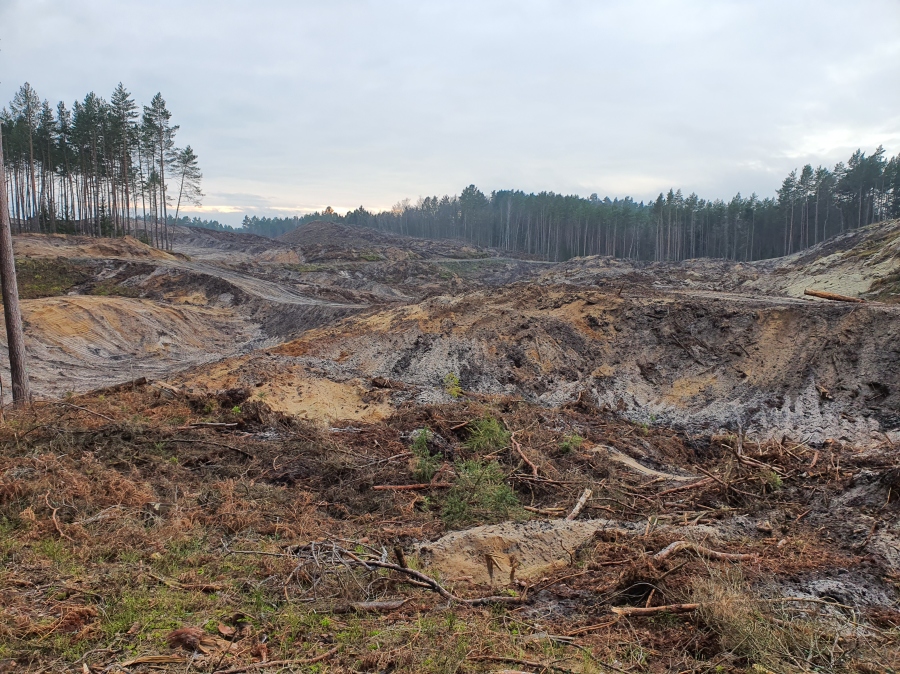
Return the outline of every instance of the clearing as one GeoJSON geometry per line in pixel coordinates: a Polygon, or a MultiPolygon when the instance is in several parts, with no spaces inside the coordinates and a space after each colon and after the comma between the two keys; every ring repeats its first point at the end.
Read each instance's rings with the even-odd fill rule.
{"type": "Polygon", "coordinates": [[[900,462],[900,223],[894,220],[852,232],[794,256],[750,264],[708,260],[656,265],[593,257],[553,265],[448,241],[425,241],[327,223],[309,223],[277,241],[230,233],[177,228],[173,255],[135,241],[32,235],[15,237],[35,404],[24,410],[5,409],[0,436],[0,672],[670,672],[891,672],[900,669],[900,462]],[[863,298],[863,303],[830,302],[803,295],[808,288],[863,298]]]}

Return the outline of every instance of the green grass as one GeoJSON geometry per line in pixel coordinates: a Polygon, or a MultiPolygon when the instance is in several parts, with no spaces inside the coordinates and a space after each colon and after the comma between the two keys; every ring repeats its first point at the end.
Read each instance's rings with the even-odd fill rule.
{"type": "Polygon", "coordinates": [[[429,449],[428,444],[432,432],[426,427],[415,433],[411,447],[411,451],[414,457],[414,469],[413,471],[415,479],[420,482],[430,482],[436,473],[441,464],[441,458],[432,454],[429,449]]]}
{"type": "Polygon", "coordinates": [[[123,286],[112,280],[106,280],[96,284],[90,289],[89,294],[97,296],[139,297],[141,292],[137,289],[123,286]]]}
{"type": "Polygon", "coordinates": [[[327,265],[317,264],[308,264],[302,263],[300,264],[290,264],[285,266],[288,270],[300,273],[310,273],[323,271],[327,269],[327,265]]]}
{"type": "Polygon", "coordinates": [[[580,449],[584,442],[584,438],[577,434],[573,434],[567,435],[559,442],[559,447],[562,452],[567,453],[580,449]]]}

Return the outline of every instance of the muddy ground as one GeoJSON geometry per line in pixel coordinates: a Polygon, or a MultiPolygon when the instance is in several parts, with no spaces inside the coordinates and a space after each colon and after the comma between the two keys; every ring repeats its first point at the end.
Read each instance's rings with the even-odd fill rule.
{"type": "Polygon", "coordinates": [[[424,242],[316,222],[279,241],[226,233],[177,230],[173,255],[136,242],[25,235],[16,240],[32,378],[41,400],[23,411],[6,408],[0,429],[0,671],[668,672],[891,672],[900,667],[900,464],[900,388],[897,287],[900,225],[893,221],[840,237],[801,255],[751,265],[701,260],[669,266],[590,258],[554,265],[447,242],[424,242]],[[802,296],[807,287],[865,298],[865,303],[834,303],[802,296]]]}

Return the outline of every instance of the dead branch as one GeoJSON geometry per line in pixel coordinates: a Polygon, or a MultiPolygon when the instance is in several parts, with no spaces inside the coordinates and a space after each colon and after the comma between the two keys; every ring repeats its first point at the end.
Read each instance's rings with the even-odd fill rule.
{"type": "Polygon", "coordinates": [[[747,561],[756,559],[756,555],[752,554],[745,554],[718,552],[688,541],[677,541],[672,543],[652,557],[656,561],[661,561],[675,554],[684,550],[691,550],[702,556],[712,559],[730,561],[747,561]]]}
{"type": "Polygon", "coordinates": [[[570,513],[566,518],[566,520],[571,521],[575,519],[584,507],[587,501],[590,497],[592,493],[591,489],[586,488],[583,492],[580,498],[573,509],[570,513]]]}
{"type": "Polygon", "coordinates": [[[688,490],[712,484],[714,480],[710,478],[705,478],[696,482],[671,488],[657,493],[655,496],[662,496],[674,493],[688,490]]]}
{"type": "Polygon", "coordinates": [[[61,537],[74,543],[73,539],[62,531],[61,526],[57,518],[56,514],[60,508],[54,508],[49,501],[49,490],[44,497],[45,502],[47,506],[51,511],[51,519],[57,531],[61,537]]]}
{"type": "Polygon", "coordinates": [[[195,422],[186,426],[180,427],[177,430],[189,430],[195,428],[201,428],[205,427],[216,428],[230,428],[237,427],[239,424],[235,422],[234,423],[214,422],[195,422]]]}
{"type": "Polygon", "coordinates": [[[66,402],[58,401],[35,401],[35,403],[41,403],[56,406],[70,407],[96,416],[104,419],[113,423],[117,423],[114,419],[108,416],[81,406],[66,402]]]}
{"type": "Polygon", "coordinates": [[[272,667],[281,667],[293,665],[306,665],[320,662],[328,658],[337,653],[340,647],[334,647],[334,648],[318,656],[312,658],[291,660],[277,660],[254,663],[249,665],[223,670],[217,670],[212,674],[236,674],[272,667]]]}
{"type": "Polygon", "coordinates": [[[450,483],[423,483],[419,484],[393,485],[376,485],[372,487],[373,490],[382,491],[397,491],[420,490],[436,488],[450,488],[454,485],[450,483]]]}
{"type": "Polygon", "coordinates": [[[373,601],[355,602],[343,607],[336,608],[333,612],[338,613],[348,613],[353,611],[362,612],[378,612],[395,610],[403,606],[410,599],[406,598],[401,600],[379,601],[373,601]]]}
{"type": "Polygon", "coordinates": [[[866,303],[866,300],[842,295],[825,291],[819,291],[811,289],[804,289],[804,295],[835,301],[855,303],[866,303]]]}
{"type": "Polygon", "coordinates": [[[332,543],[331,548],[337,556],[337,562],[348,565],[355,564],[363,567],[370,571],[374,568],[382,568],[392,570],[412,578],[438,594],[448,600],[472,606],[478,606],[494,604],[520,604],[526,601],[526,597],[492,596],[470,599],[461,598],[454,595],[428,575],[413,569],[386,561],[382,559],[362,558],[353,553],[332,543]]]}
{"type": "Polygon", "coordinates": [[[756,495],[750,493],[743,490],[738,489],[715,475],[699,466],[694,466],[695,469],[721,485],[727,490],[732,490],[732,491],[752,498],[756,498],[756,495]]]}
{"type": "Polygon", "coordinates": [[[565,512],[563,508],[547,508],[543,509],[530,506],[523,506],[523,509],[529,512],[544,515],[549,517],[558,516],[562,515],[565,512]]]}
{"type": "Polygon", "coordinates": [[[538,467],[526,456],[521,447],[520,443],[517,442],[515,438],[515,432],[512,432],[510,436],[511,443],[524,462],[530,467],[535,478],[539,477],[538,467]]]}
{"type": "Polygon", "coordinates": [[[619,621],[615,619],[606,622],[578,628],[567,633],[567,636],[571,637],[612,626],[619,621]]]}
{"type": "Polygon", "coordinates": [[[680,604],[666,605],[654,607],[629,607],[625,606],[619,607],[611,607],[611,611],[617,615],[622,616],[641,616],[652,615],[663,612],[676,613],[690,612],[699,609],[702,605],[699,603],[688,603],[686,604],[680,604]]]}
{"type": "Polygon", "coordinates": [[[477,661],[497,662],[520,665],[543,670],[548,669],[563,672],[570,672],[572,671],[549,664],[544,664],[539,662],[510,657],[485,655],[472,655],[467,657],[468,660],[477,661]]]}

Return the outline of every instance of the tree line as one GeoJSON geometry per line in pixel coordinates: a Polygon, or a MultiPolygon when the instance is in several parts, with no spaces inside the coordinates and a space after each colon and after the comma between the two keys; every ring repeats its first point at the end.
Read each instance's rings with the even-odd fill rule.
{"type": "Polygon", "coordinates": [[[436,239],[450,238],[558,261],[576,256],[603,255],[642,260],[678,261],[699,256],[749,261],[786,255],[819,243],[830,236],[884,219],[900,217],[900,155],[887,160],[881,146],[869,155],[859,150],[832,169],[807,165],[788,174],[774,197],[743,196],[739,193],[730,200],[706,199],[673,188],[650,203],[636,202],[631,198],[600,199],[595,193],[588,198],[544,192],[527,194],[519,190],[498,190],[487,195],[472,184],[458,195],[404,200],[388,211],[373,213],[361,207],[342,216],[329,209],[324,212],[286,218],[244,217],[243,230],[275,238],[310,220],[330,220],[412,236],[436,239]]]}
{"type": "Polygon", "coordinates": [[[171,112],[158,92],[147,105],[140,107],[120,82],[108,101],[92,92],[69,107],[62,101],[54,107],[40,97],[29,83],[24,83],[0,117],[12,227],[19,233],[26,231],[107,236],[133,235],[160,248],[171,249],[169,222],[173,208],[176,221],[182,205],[200,205],[202,197],[199,161],[190,145],[180,148],[174,144],[179,126],[171,124],[171,112]]]}
{"type": "Polygon", "coordinates": [[[386,212],[371,213],[362,207],[343,216],[345,222],[408,235],[431,238],[454,238],[481,245],[531,254],[547,260],[563,260],[574,256],[601,255],[656,261],[677,261],[700,256],[748,261],[786,255],[808,247],[838,233],[900,215],[900,155],[887,160],[882,146],[869,156],[859,150],[832,169],[807,165],[788,174],[774,198],[736,195],[730,200],[705,199],[673,189],[646,204],[630,199],[568,196],[549,192],[527,194],[518,190],[496,190],[488,196],[471,184],[457,196],[427,197],[413,204],[407,199],[386,212]]]}

